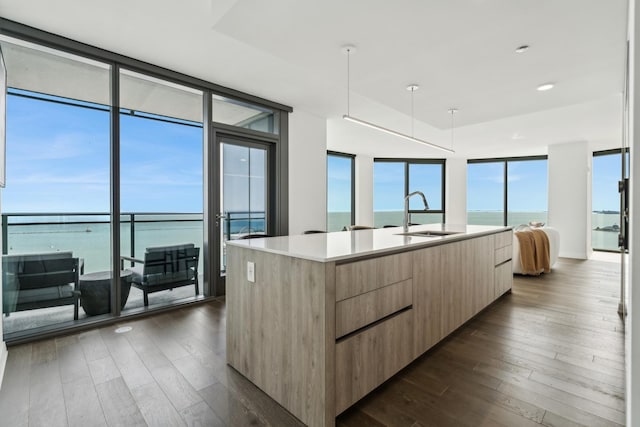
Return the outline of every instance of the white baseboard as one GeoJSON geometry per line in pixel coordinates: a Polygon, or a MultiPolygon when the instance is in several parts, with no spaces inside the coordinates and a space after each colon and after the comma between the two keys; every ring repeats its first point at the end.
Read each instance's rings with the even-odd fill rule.
{"type": "Polygon", "coordinates": [[[2,386],[4,373],[8,356],[8,351],[6,345],[4,341],[3,341],[1,342],[0,343],[0,389],[2,386]]]}
{"type": "Polygon", "coordinates": [[[584,260],[588,259],[586,253],[582,253],[560,252],[559,257],[562,258],[567,258],[584,260]]]}

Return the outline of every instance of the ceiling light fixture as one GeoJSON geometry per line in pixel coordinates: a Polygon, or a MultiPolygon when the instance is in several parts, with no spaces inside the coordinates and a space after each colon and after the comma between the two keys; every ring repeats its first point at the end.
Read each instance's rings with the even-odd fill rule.
{"type": "Polygon", "coordinates": [[[553,83],[546,83],[537,87],[537,90],[540,91],[547,91],[553,88],[556,85],[553,83]]]}
{"type": "Polygon", "coordinates": [[[528,45],[522,45],[517,48],[516,48],[515,52],[518,53],[522,53],[528,50],[530,46],[528,45]]]}
{"type": "Polygon", "coordinates": [[[418,89],[418,85],[410,85],[406,88],[412,92],[412,134],[411,136],[377,125],[373,123],[356,118],[350,115],[350,55],[355,52],[355,47],[350,45],[342,47],[342,52],[347,54],[347,114],[343,115],[343,119],[367,127],[398,137],[426,145],[430,147],[445,151],[450,153],[454,153],[454,151],[450,149],[419,139],[413,136],[413,92],[418,89]]]}

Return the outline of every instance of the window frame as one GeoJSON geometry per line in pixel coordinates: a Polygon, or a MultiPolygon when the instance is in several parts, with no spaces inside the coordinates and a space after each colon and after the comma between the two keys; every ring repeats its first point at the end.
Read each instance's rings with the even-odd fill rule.
{"type": "MultiPolygon", "coordinates": [[[[494,163],[503,163],[503,180],[504,184],[503,189],[503,226],[507,226],[508,222],[508,170],[509,162],[520,161],[529,161],[546,160],[548,163],[548,155],[537,155],[533,156],[503,157],[497,158],[475,159],[467,159],[467,167],[471,164],[494,163]]],[[[467,207],[467,216],[469,211],[468,206],[467,207]]],[[[467,186],[468,188],[468,181],[467,186]]]]}
{"type": "MultiPolygon", "coordinates": [[[[446,223],[446,159],[430,159],[408,158],[374,158],[374,175],[375,173],[375,163],[404,163],[404,197],[408,196],[410,181],[409,177],[410,169],[410,165],[415,164],[433,164],[442,166],[441,171],[441,209],[415,210],[410,209],[408,214],[442,214],[442,222],[446,223]]],[[[375,198],[375,188],[373,194],[375,198]]]]}
{"type": "MultiPolygon", "coordinates": [[[[624,147],[624,157],[623,154],[623,147],[614,149],[600,150],[592,152],[592,162],[595,157],[614,155],[621,155],[621,174],[620,179],[624,174],[624,179],[629,179],[630,161],[630,152],[629,147],[624,147]]],[[[590,245],[592,250],[598,252],[620,253],[620,249],[615,249],[597,248],[593,247],[593,237],[590,245]]],[[[624,232],[627,233],[628,222],[621,222],[621,227],[625,228],[624,232]]],[[[592,204],[591,209],[591,214],[593,214],[593,187],[591,193],[592,204]]],[[[593,162],[592,163],[592,170],[591,174],[593,175],[593,162]]],[[[625,253],[628,253],[628,249],[625,249],[625,253]]],[[[623,233],[622,229],[620,233],[623,233]]],[[[593,234],[593,229],[591,231],[593,234]]]]}
{"type": "Polygon", "coordinates": [[[350,159],[351,185],[350,218],[351,224],[354,225],[356,220],[356,188],[355,181],[356,177],[355,168],[355,163],[356,155],[354,154],[347,153],[329,150],[327,150],[327,157],[326,166],[327,170],[326,185],[327,198],[326,199],[326,210],[327,214],[326,221],[326,228],[328,232],[328,217],[329,211],[328,207],[329,199],[328,195],[329,191],[328,174],[328,167],[329,163],[328,160],[330,156],[335,157],[339,157],[346,158],[350,159]]]}
{"type": "MultiPolygon", "coordinates": [[[[95,46],[0,17],[0,35],[106,64],[110,67],[110,89],[109,112],[111,116],[110,129],[110,209],[111,271],[120,271],[121,220],[120,191],[121,187],[120,176],[120,70],[123,69],[203,91],[203,196],[204,248],[202,257],[211,258],[208,246],[217,241],[216,197],[213,185],[218,156],[214,149],[217,133],[221,132],[268,141],[275,146],[274,162],[275,186],[272,190],[274,202],[270,208],[274,219],[273,233],[277,235],[288,235],[289,219],[288,211],[289,197],[289,133],[288,122],[292,107],[233,89],[95,46]],[[276,111],[279,133],[275,134],[213,122],[212,99],[213,94],[276,111]]],[[[15,343],[56,336],[91,325],[108,323],[112,319],[132,318],[148,312],[128,314],[122,317],[120,306],[120,276],[116,274],[111,294],[112,318],[47,328],[6,340],[15,343]]],[[[224,286],[219,284],[211,261],[204,264],[202,289],[206,299],[224,294],[224,286]]],[[[154,308],[147,312],[176,309],[180,304],[154,308]]]]}

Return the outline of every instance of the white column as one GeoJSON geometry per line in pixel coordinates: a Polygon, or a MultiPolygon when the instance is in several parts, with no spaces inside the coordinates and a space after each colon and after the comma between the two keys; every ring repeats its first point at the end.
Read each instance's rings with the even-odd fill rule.
{"type": "Polygon", "coordinates": [[[361,225],[370,226],[374,226],[373,209],[373,157],[364,155],[358,154],[355,161],[356,189],[356,224],[361,225]]]}
{"type": "Polygon", "coordinates": [[[449,224],[467,224],[467,159],[461,158],[451,158],[446,160],[445,185],[445,221],[449,224]]]}
{"type": "Polygon", "coordinates": [[[326,119],[296,109],[289,117],[289,235],[301,234],[306,230],[325,230],[327,219],[326,212],[327,208],[326,149],[326,119]]]}
{"type": "Polygon", "coordinates": [[[592,154],[586,141],[550,145],[548,149],[548,192],[549,202],[548,225],[558,229],[560,237],[560,248],[559,256],[580,259],[587,259],[591,253],[591,168],[592,154]]]}

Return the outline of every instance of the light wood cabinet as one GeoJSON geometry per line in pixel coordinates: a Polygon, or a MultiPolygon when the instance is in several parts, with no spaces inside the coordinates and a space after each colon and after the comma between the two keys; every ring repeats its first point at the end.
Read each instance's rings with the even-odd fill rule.
{"type": "Polygon", "coordinates": [[[493,284],[494,274],[494,240],[493,236],[486,236],[470,240],[466,256],[472,256],[474,268],[471,280],[471,285],[474,290],[473,310],[469,314],[467,320],[482,310],[494,301],[494,288],[493,284]]]}
{"type": "Polygon", "coordinates": [[[495,242],[495,247],[496,249],[512,245],[513,238],[513,234],[512,230],[502,232],[494,234],[495,242]]]}
{"type": "Polygon", "coordinates": [[[513,277],[512,266],[512,261],[510,260],[495,267],[494,292],[494,298],[497,299],[512,288],[513,277]]]}
{"type": "Polygon", "coordinates": [[[354,260],[316,261],[239,245],[229,245],[227,249],[227,362],[307,425],[315,427],[335,426],[335,417],[418,357],[509,289],[512,283],[510,253],[512,236],[509,232],[440,241],[435,245],[393,254],[354,260]],[[255,264],[255,283],[247,280],[245,273],[248,261],[255,264]]]}
{"type": "Polygon", "coordinates": [[[442,310],[441,335],[444,337],[457,328],[493,301],[494,289],[493,285],[494,267],[494,243],[493,236],[486,236],[443,245],[442,250],[442,310]]]}
{"type": "Polygon", "coordinates": [[[513,232],[510,230],[495,235],[494,270],[494,281],[493,298],[497,299],[512,288],[513,280],[512,254],[513,252],[513,232]]]}
{"type": "Polygon", "coordinates": [[[336,415],[342,412],[374,389],[407,365],[413,360],[413,325],[414,315],[413,310],[408,309],[372,326],[361,332],[336,343],[336,415]]]}
{"type": "Polygon", "coordinates": [[[413,251],[413,269],[414,293],[413,304],[415,316],[414,329],[414,356],[417,357],[429,349],[443,337],[441,327],[441,318],[444,313],[442,302],[442,279],[443,245],[430,248],[413,251]]]}
{"type": "Polygon", "coordinates": [[[413,300],[413,291],[412,280],[408,279],[401,282],[390,285],[343,300],[336,302],[336,338],[342,337],[411,305],[413,300]]]}
{"type": "Polygon", "coordinates": [[[411,254],[407,252],[397,254],[378,257],[361,261],[357,261],[339,265],[336,268],[336,301],[338,301],[368,292],[388,285],[406,280],[412,277],[411,258],[411,254]]]}

